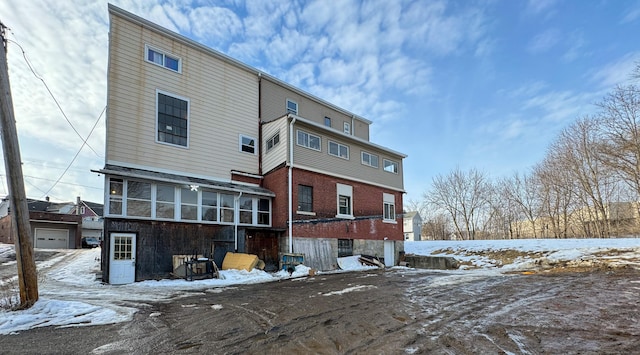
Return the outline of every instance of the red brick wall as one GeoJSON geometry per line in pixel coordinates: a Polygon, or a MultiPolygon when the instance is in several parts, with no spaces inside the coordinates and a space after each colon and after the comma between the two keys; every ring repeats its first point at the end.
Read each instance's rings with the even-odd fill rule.
{"type": "MultiPolygon", "coordinates": [[[[402,210],[402,193],[389,189],[293,168],[293,186],[292,190],[294,211],[293,215],[294,223],[293,235],[297,237],[311,237],[361,239],[374,239],[403,240],[402,220],[399,216],[402,210]],[[353,214],[356,220],[340,219],[335,218],[337,211],[337,194],[336,187],[338,183],[353,186],[353,214]],[[298,184],[313,186],[313,209],[315,216],[296,214],[298,194],[298,184]],[[393,194],[395,198],[396,214],[396,223],[382,223],[383,205],[383,193],[393,194]]],[[[264,187],[272,191],[276,194],[273,205],[273,228],[286,228],[288,217],[288,204],[287,195],[288,191],[287,178],[288,168],[284,167],[271,172],[264,177],[264,187]]]]}

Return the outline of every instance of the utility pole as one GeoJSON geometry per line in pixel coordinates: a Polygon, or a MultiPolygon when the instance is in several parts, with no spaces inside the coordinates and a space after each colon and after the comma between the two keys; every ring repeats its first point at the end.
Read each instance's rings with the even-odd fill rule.
{"type": "Polygon", "coordinates": [[[9,190],[12,221],[12,232],[15,237],[15,246],[20,294],[20,309],[30,308],[38,299],[38,292],[37,275],[31,240],[31,229],[29,219],[29,213],[24,184],[20,153],[9,81],[6,52],[7,44],[5,36],[5,26],[0,22],[0,82],[0,134],[2,139],[7,179],[9,190]]]}

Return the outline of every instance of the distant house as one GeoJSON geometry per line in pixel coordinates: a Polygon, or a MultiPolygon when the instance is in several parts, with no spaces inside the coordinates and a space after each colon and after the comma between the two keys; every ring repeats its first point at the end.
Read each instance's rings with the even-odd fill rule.
{"type": "Polygon", "coordinates": [[[422,219],[418,212],[413,211],[405,213],[403,217],[403,227],[404,237],[405,241],[421,241],[422,219]]]}
{"type": "Polygon", "coordinates": [[[402,227],[395,207],[403,204],[403,154],[368,141],[370,121],[316,97],[212,49],[109,4],[110,26],[105,167],[97,171],[105,176],[104,255],[103,280],[117,284],[167,276],[172,270],[172,254],[202,254],[213,258],[219,266],[227,250],[257,254],[269,267],[278,268],[279,253],[304,253],[306,265],[323,270],[336,268],[336,257],[357,254],[377,255],[391,266],[403,247],[402,227]]]}
{"type": "MultiPolygon", "coordinates": [[[[81,247],[82,225],[82,217],[74,214],[59,213],[61,206],[64,210],[64,204],[38,200],[28,199],[29,218],[33,240],[32,241],[34,248],[53,249],[72,249],[81,247]]],[[[0,242],[15,244],[15,236],[12,229],[12,222],[10,204],[9,199],[4,199],[0,204],[5,207],[0,207],[0,211],[7,213],[0,217],[0,242]]]]}

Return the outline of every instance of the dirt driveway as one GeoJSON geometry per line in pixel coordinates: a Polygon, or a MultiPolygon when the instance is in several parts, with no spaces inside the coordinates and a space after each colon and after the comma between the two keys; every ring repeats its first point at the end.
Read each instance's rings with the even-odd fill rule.
{"type": "Polygon", "coordinates": [[[103,326],[67,328],[42,328],[0,337],[2,353],[88,353],[101,354],[158,353],[257,354],[273,353],[300,354],[320,353],[325,354],[360,353],[390,354],[417,353],[486,354],[573,354],[634,353],[640,349],[640,271],[634,270],[547,273],[527,275],[477,271],[440,272],[398,269],[383,271],[333,274],[225,289],[214,288],[165,303],[148,304],[137,314],[132,322],[103,326]]]}

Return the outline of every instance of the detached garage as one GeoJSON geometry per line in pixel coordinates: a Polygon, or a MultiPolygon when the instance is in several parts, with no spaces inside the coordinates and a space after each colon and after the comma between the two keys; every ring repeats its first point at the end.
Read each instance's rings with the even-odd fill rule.
{"type": "Polygon", "coordinates": [[[34,246],[35,248],[50,249],[65,249],[69,248],[69,229],[58,229],[38,228],[34,228],[34,237],[35,241],[34,246]]]}

